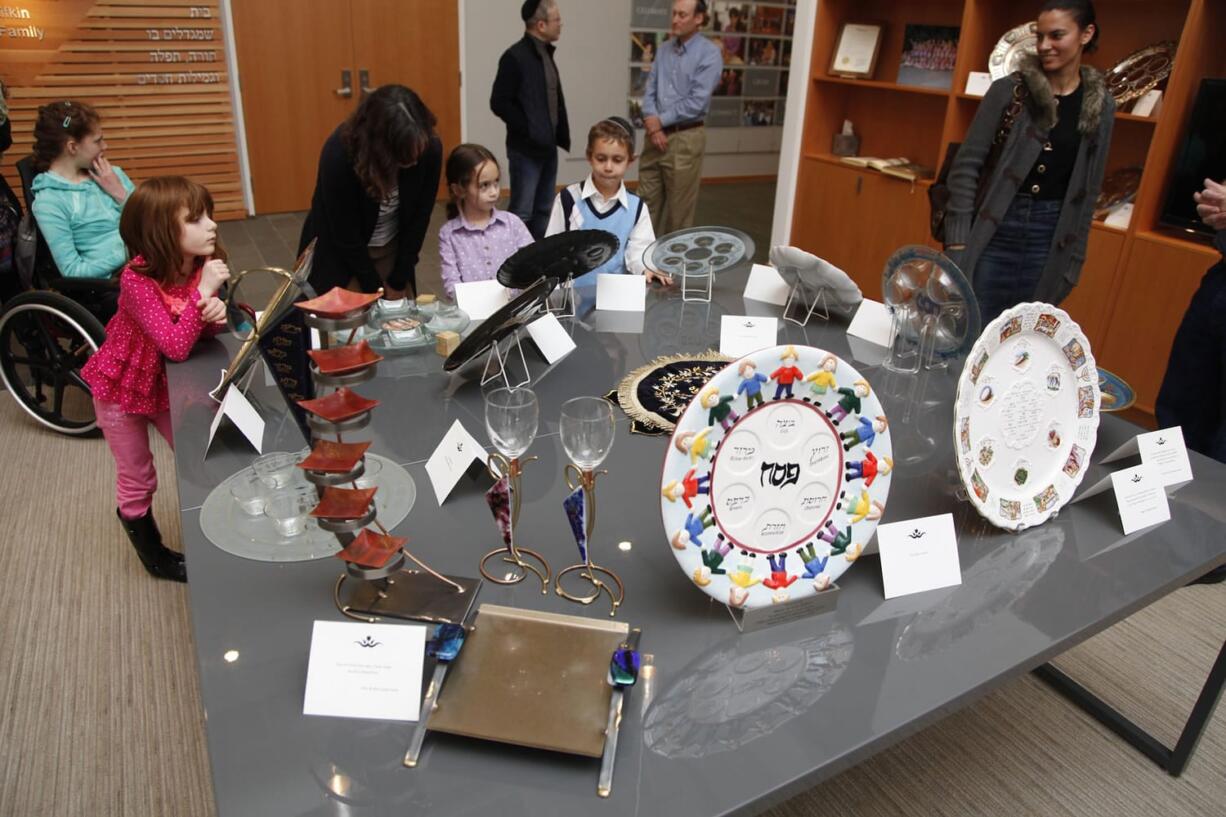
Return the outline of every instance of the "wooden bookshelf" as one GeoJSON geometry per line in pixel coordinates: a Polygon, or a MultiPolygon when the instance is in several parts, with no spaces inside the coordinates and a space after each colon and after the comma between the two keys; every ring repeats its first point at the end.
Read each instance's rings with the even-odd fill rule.
{"type": "MultiPolygon", "coordinates": [[[[824,0],[818,5],[791,241],[846,269],[869,297],[879,298],[883,265],[897,247],[910,242],[936,246],[928,234],[927,183],[913,183],[842,163],[831,152],[833,136],[851,119],[861,140],[860,155],[885,157],[902,156],[937,169],[948,145],[963,140],[982,98],[964,93],[969,72],[987,70],[989,55],[1002,33],[1026,21],[1027,11],[1007,0],[824,0]],[[950,90],[922,88],[896,83],[907,24],[960,26],[959,47],[950,90]],[[874,76],[863,80],[828,76],[828,70],[843,22],[873,22],[885,26],[874,76]]],[[[1104,71],[1140,48],[1168,39],[1178,44],[1174,71],[1165,85],[1162,106],[1156,118],[1117,112],[1107,172],[1130,166],[1144,169],[1132,220],[1127,230],[1094,223],[1079,285],[1063,305],[1085,330],[1100,364],[1122,376],[1136,388],[1138,409],[1151,414],[1176,329],[1204,271],[1218,259],[1218,253],[1202,242],[1159,228],[1159,216],[1201,78],[1226,75],[1226,4],[1216,0],[1113,0],[1098,3],[1101,48],[1086,61],[1104,71]]]]}

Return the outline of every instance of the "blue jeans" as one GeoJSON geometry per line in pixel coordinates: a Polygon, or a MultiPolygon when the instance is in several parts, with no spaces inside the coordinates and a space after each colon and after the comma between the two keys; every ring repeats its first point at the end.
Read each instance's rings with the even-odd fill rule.
{"type": "Polygon", "coordinates": [[[973,288],[978,301],[984,327],[1008,308],[1032,300],[1048,257],[1062,205],[1061,200],[1039,200],[1020,195],[1015,197],[996,231],[976,262],[973,272],[973,288]]]}
{"type": "Polygon", "coordinates": [[[554,200],[558,161],[556,148],[551,152],[549,158],[538,158],[526,155],[508,147],[508,169],[511,188],[510,193],[509,210],[523,221],[534,238],[538,240],[544,237],[554,200]]]}
{"type": "Polygon", "coordinates": [[[1156,401],[1155,412],[1159,427],[1181,426],[1188,447],[1226,464],[1226,329],[1221,318],[1226,312],[1226,259],[1208,271],[1191,301],[1174,338],[1167,369],[1156,401]]]}

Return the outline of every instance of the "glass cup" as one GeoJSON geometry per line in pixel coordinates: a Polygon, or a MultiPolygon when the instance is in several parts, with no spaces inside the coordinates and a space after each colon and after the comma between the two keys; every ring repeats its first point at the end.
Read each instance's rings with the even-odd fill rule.
{"type": "Polygon", "coordinates": [[[299,536],[306,530],[310,512],[318,502],[314,489],[309,487],[301,487],[293,490],[278,492],[267,498],[264,514],[273,521],[278,534],[287,538],[299,536]]]}
{"type": "Polygon", "coordinates": [[[255,459],[252,466],[255,473],[270,489],[279,490],[289,486],[293,479],[297,464],[300,461],[297,454],[286,452],[270,452],[255,459]]]}
{"type": "Polygon", "coordinates": [[[252,469],[248,468],[233,478],[230,485],[230,493],[242,512],[250,516],[260,516],[264,512],[268,494],[268,488],[252,469]]]}
{"type": "Polygon", "coordinates": [[[560,433],[562,445],[571,461],[582,471],[589,471],[600,465],[610,452],[614,440],[615,424],[611,404],[605,398],[585,396],[571,399],[564,403],[561,410],[560,433]]]}
{"type": "Polygon", "coordinates": [[[534,392],[527,388],[498,388],[488,393],[485,398],[485,415],[487,431],[491,440],[500,453],[512,460],[518,459],[531,445],[537,433],[539,418],[539,404],[534,392]]]}

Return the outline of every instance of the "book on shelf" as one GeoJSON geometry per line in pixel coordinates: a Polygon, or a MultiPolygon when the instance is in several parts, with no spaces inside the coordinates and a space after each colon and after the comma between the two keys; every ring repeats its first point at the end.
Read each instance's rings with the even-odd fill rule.
{"type": "Polygon", "coordinates": [[[867,164],[868,167],[883,172],[889,168],[898,167],[910,164],[910,159],[903,157],[885,159],[870,159],[867,164]]]}
{"type": "Polygon", "coordinates": [[[934,172],[933,168],[916,163],[906,162],[908,163],[883,167],[881,171],[884,175],[894,176],[912,182],[924,179],[930,179],[934,178],[934,172]]]}

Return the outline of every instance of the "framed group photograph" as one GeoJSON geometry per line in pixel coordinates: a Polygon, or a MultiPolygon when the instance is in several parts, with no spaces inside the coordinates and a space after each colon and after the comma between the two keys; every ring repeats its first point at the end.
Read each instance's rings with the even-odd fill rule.
{"type": "Polygon", "coordinates": [[[937,88],[946,90],[951,89],[960,31],[958,27],[907,24],[905,28],[904,45],[897,80],[900,85],[906,85],[937,88]]]}

